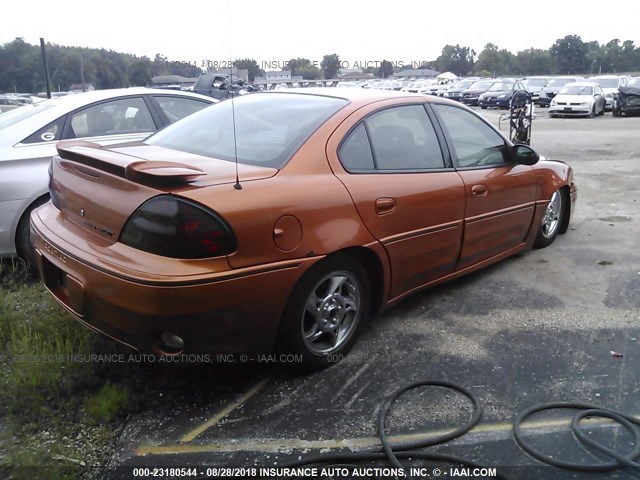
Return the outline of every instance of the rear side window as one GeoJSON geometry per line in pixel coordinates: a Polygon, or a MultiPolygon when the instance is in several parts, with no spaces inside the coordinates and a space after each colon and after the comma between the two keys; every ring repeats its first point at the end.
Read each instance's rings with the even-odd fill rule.
{"type": "Polygon", "coordinates": [[[423,106],[419,105],[411,105],[386,109],[372,115],[365,120],[369,131],[376,165],[379,170],[432,169],[444,168],[444,161],[438,140],[432,124],[423,106]]]}
{"type": "Polygon", "coordinates": [[[346,170],[350,171],[366,169],[369,170],[374,169],[374,163],[371,149],[367,134],[363,123],[360,123],[343,142],[338,152],[339,158],[346,170]]]}
{"type": "Polygon", "coordinates": [[[71,115],[70,120],[71,132],[68,138],[94,137],[132,133],[153,132],[156,128],[149,111],[143,99],[139,97],[120,99],[91,106],[71,115]]]}

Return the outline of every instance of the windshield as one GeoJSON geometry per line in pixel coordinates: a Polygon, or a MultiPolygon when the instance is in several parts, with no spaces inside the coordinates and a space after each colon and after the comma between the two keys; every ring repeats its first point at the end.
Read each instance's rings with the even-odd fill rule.
{"type": "Polygon", "coordinates": [[[602,88],[618,88],[618,79],[616,78],[593,78],[593,77],[588,80],[597,83],[602,88]]]}
{"type": "Polygon", "coordinates": [[[503,91],[512,90],[514,86],[514,83],[506,82],[500,82],[492,85],[489,91],[503,91]]]}
{"type": "Polygon", "coordinates": [[[589,86],[566,86],[560,90],[559,94],[572,95],[593,95],[593,87],[589,86]]]}
{"type": "Polygon", "coordinates": [[[469,89],[487,90],[496,82],[490,81],[477,81],[470,86],[469,89]]]}
{"type": "Polygon", "coordinates": [[[237,158],[239,163],[276,168],[281,168],[314,131],[348,102],[343,99],[312,95],[289,93],[266,93],[246,95],[232,101],[224,101],[204,109],[169,126],[148,138],[145,143],[229,161],[236,161],[235,149],[237,144],[237,158]]]}
{"type": "Polygon", "coordinates": [[[636,87],[640,86],[640,77],[637,77],[630,79],[627,85],[636,87]]]}
{"type": "Polygon", "coordinates": [[[25,105],[0,115],[0,129],[5,128],[46,110],[55,107],[56,104],[47,102],[42,102],[35,104],[25,104],[25,105]]]}
{"type": "Polygon", "coordinates": [[[566,83],[571,83],[575,80],[574,79],[566,78],[555,78],[551,80],[547,86],[552,87],[558,87],[568,84],[566,83]]]}
{"type": "Polygon", "coordinates": [[[533,79],[528,79],[524,81],[525,85],[529,87],[535,86],[540,87],[544,87],[547,83],[546,79],[531,78],[533,79]]]}
{"type": "Polygon", "coordinates": [[[459,89],[465,89],[470,87],[475,81],[476,80],[466,80],[468,81],[463,81],[457,82],[454,84],[452,88],[459,89]]]}

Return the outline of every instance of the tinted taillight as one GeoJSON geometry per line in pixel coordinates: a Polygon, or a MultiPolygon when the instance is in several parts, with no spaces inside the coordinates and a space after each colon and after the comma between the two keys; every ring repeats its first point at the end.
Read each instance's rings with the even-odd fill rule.
{"type": "Polygon", "coordinates": [[[120,242],[137,249],[163,256],[174,258],[189,259],[215,257],[228,254],[236,250],[236,240],[229,226],[218,215],[202,206],[190,201],[169,195],[162,195],[149,200],[136,210],[124,226],[120,238],[120,242]]]}

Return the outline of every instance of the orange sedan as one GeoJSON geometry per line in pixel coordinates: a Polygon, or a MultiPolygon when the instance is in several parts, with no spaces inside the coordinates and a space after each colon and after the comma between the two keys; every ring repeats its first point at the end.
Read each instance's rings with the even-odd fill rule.
{"type": "Polygon", "coordinates": [[[432,96],[352,89],[327,88],[253,94],[214,105],[161,130],[144,141],[104,147],[81,141],[61,142],[50,168],[51,201],[31,214],[31,232],[41,275],[48,290],[81,323],[140,351],[172,355],[187,353],[293,352],[306,366],[323,367],[349,351],[370,315],[387,308],[413,292],[463,275],[533,247],[545,247],[567,229],[577,195],[571,168],[563,162],[543,160],[527,145],[513,145],[476,113],[461,104],[432,96]]]}

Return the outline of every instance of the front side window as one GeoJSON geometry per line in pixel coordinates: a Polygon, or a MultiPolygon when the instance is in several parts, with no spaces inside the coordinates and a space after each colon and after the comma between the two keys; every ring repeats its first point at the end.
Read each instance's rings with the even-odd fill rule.
{"type": "Polygon", "coordinates": [[[423,106],[419,105],[410,105],[385,109],[370,116],[365,120],[369,133],[376,167],[380,170],[429,169],[444,168],[444,161],[438,140],[432,124],[423,106]]]}
{"type": "Polygon", "coordinates": [[[464,168],[502,165],[506,163],[505,156],[506,147],[504,139],[492,128],[474,114],[458,107],[446,105],[433,105],[434,109],[437,113],[452,142],[459,167],[464,168]]]}

